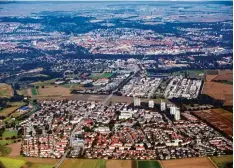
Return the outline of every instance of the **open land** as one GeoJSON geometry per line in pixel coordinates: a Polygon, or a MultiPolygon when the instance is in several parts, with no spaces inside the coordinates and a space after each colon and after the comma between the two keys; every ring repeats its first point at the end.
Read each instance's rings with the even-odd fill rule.
{"type": "Polygon", "coordinates": [[[202,157],[198,158],[192,158],[180,159],[172,160],[160,161],[161,165],[162,163],[163,168],[215,168],[215,167],[210,160],[206,157],[202,157]]]}
{"type": "Polygon", "coordinates": [[[214,111],[210,110],[201,110],[203,111],[199,111],[191,112],[200,118],[204,120],[218,129],[231,137],[232,137],[233,133],[233,125],[232,121],[229,120],[231,119],[228,119],[221,114],[219,113],[221,112],[216,112],[217,110],[214,111]]]}

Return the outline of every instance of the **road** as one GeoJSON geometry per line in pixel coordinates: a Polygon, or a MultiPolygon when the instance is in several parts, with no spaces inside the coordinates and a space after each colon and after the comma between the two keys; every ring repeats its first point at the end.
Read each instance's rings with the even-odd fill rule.
{"type": "Polygon", "coordinates": [[[59,161],[55,166],[55,168],[59,168],[60,166],[66,158],[67,155],[70,150],[67,150],[59,161]]]}

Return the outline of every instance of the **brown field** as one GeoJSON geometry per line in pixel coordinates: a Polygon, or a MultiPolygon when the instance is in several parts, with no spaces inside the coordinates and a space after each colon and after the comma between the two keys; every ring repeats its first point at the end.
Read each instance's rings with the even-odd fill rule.
{"type": "Polygon", "coordinates": [[[7,84],[3,83],[0,83],[0,97],[12,97],[13,95],[13,90],[11,86],[7,84]]]}
{"type": "Polygon", "coordinates": [[[46,87],[42,88],[41,87],[38,89],[39,95],[35,96],[36,97],[54,97],[69,96],[71,95],[70,92],[69,88],[67,88],[59,86],[56,87],[52,85],[48,85],[50,86],[44,86],[46,87]]]}
{"type": "Polygon", "coordinates": [[[223,100],[224,100],[224,105],[232,105],[233,101],[233,86],[229,84],[220,83],[214,82],[206,82],[204,83],[203,94],[206,94],[216,99],[223,100]]]}
{"type": "Polygon", "coordinates": [[[219,80],[226,80],[232,82],[233,80],[233,71],[231,70],[207,70],[206,73],[206,81],[208,82],[214,80],[218,81],[219,80]]]}
{"type": "Polygon", "coordinates": [[[21,142],[17,142],[19,143],[15,143],[7,146],[11,148],[11,154],[10,152],[9,156],[14,156],[12,157],[16,156],[20,156],[21,144],[21,142]]]}
{"type": "Polygon", "coordinates": [[[233,124],[231,120],[232,119],[227,119],[227,116],[224,116],[224,113],[219,111],[220,110],[211,111],[213,110],[201,110],[203,111],[199,111],[191,112],[200,118],[204,120],[212,125],[216,128],[223,132],[231,137],[233,136],[233,124]]]}
{"type": "Polygon", "coordinates": [[[106,164],[106,168],[132,168],[132,161],[130,160],[108,160],[106,164]]]}
{"type": "Polygon", "coordinates": [[[233,73],[226,73],[228,74],[218,75],[214,78],[211,80],[216,81],[228,81],[233,82],[233,73]]]}
{"type": "Polygon", "coordinates": [[[206,157],[203,157],[199,158],[194,158],[178,159],[172,160],[160,161],[160,164],[161,162],[163,168],[215,168],[215,167],[211,161],[206,157]]]}
{"type": "Polygon", "coordinates": [[[223,109],[212,109],[211,111],[217,115],[221,116],[230,121],[231,122],[233,122],[233,113],[225,110],[223,109]]]}

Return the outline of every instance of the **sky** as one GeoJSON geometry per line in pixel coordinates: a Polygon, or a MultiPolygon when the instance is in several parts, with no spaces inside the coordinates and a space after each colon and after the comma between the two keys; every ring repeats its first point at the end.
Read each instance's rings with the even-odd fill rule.
{"type": "Polygon", "coordinates": [[[0,0],[1,1],[234,1],[232,0],[0,0]]]}

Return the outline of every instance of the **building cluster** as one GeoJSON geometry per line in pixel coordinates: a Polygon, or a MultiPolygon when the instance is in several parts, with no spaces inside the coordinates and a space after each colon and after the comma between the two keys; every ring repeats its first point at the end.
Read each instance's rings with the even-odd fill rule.
{"type": "Polygon", "coordinates": [[[161,92],[161,97],[162,96],[168,99],[177,98],[196,99],[199,94],[202,87],[202,80],[198,79],[194,79],[186,78],[182,76],[159,76],[151,77],[144,75],[140,76],[138,76],[133,78],[125,85],[122,88],[119,92],[120,92],[122,96],[136,97],[143,98],[149,98],[160,97],[159,93],[157,92],[161,92]]]}
{"type": "MultiPolygon", "coordinates": [[[[123,103],[118,103],[107,106],[100,104],[102,103],[71,100],[64,100],[62,101],[40,101],[41,110],[35,113],[29,118],[20,124],[24,132],[24,139],[22,144],[23,154],[27,156],[54,158],[59,158],[66,154],[69,157],[83,157],[93,159],[99,158],[110,159],[165,159],[220,155],[232,152],[232,141],[226,138],[214,129],[194,116],[189,112],[182,113],[177,119],[178,108],[170,109],[171,114],[164,111],[159,111],[154,108],[147,110],[141,107],[133,107],[129,104],[123,103]],[[171,119],[171,115],[174,115],[174,119],[171,119]]],[[[162,102],[161,106],[161,110],[170,107],[162,102]]],[[[152,105],[152,101],[148,104],[152,105]]]]}
{"type": "Polygon", "coordinates": [[[195,99],[199,95],[202,85],[202,80],[192,79],[185,78],[182,76],[176,76],[172,78],[170,82],[167,86],[164,92],[164,97],[169,99],[174,98],[181,98],[179,97],[190,99],[195,99]]]}
{"type": "Polygon", "coordinates": [[[191,36],[191,34],[187,35],[186,31],[179,37],[172,34],[159,34],[151,30],[147,30],[128,28],[111,28],[107,29],[98,29],[91,31],[87,33],[72,37],[70,40],[79,46],[88,49],[89,52],[93,54],[112,54],[116,55],[118,54],[141,55],[175,55],[187,53],[205,53],[222,54],[232,52],[227,50],[223,47],[218,46],[212,47],[205,46],[205,41],[207,40],[212,41],[216,40],[220,42],[223,37],[211,35],[208,31],[205,36],[198,35],[191,36]],[[193,41],[196,40],[196,42],[193,41]]]}
{"type": "Polygon", "coordinates": [[[141,77],[139,76],[140,77],[135,77],[130,80],[120,91],[120,92],[123,96],[134,97],[149,98],[153,97],[154,93],[159,85],[160,85],[161,81],[161,79],[159,78],[141,77]]]}

